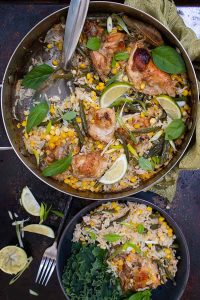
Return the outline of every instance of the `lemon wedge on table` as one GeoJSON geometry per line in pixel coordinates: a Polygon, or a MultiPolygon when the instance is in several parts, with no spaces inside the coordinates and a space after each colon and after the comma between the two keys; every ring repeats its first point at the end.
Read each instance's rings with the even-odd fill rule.
{"type": "Polygon", "coordinates": [[[173,119],[180,119],[181,117],[181,111],[179,107],[175,101],[170,97],[166,95],[161,95],[156,97],[159,103],[166,112],[169,117],[173,119]]]}
{"type": "Polygon", "coordinates": [[[122,179],[125,174],[127,170],[128,164],[125,153],[124,155],[123,153],[113,164],[100,179],[99,182],[105,184],[112,184],[117,182],[122,179]]]}
{"type": "Polygon", "coordinates": [[[38,224],[32,224],[28,225],[22,228],[22,231],[34,233],[41,234],[39,235],[44,235],[51,238],[55,238],[55,236],[54,232],[49,226],[38,224]]]}
{"type": "Polygon", "coordinates": [[[40,206],[33,195],[28,187],[27,186],[23,188],[21,196],[21,201],[22,205],[26,211],[30,214],[34,216],[40,216],[40,206]]]}
{"type": "Polygon", "coordinates": [[[25,251],[23,249],[16,246],[6,246],[0,250],[0,269],[4,272],[10,274],[16,274],[22,270],[25,266],[27,263],[27,255],[25,251]]]}
{"type": "Polygon", "coordinates": [[[116,82],[114,83],[109,85],[104,91],[100,99],[100,106],[103,108],[109,107],[116,99],[120,97],[128,91],[132,86],[131,84],[124,82],[116,82]]]}

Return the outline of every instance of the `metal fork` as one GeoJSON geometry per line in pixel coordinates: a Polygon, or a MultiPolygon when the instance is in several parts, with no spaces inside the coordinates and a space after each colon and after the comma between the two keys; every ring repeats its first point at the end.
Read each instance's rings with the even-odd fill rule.
{"type": "Polygon", "coordinates": [[[65,224],[66,219],[68,215],[69,208],[72,200],[72,199],[71,195],[66,205],[64,212],[64,217],[63,217],[58,229],[57,236],[52,246],[48,247],[45,251],[42,258],[38,271],[35,282],[36,283],[46,286],[51,276],[52,275],[56,265],[57,247],[58,242],[63,228],[65,224]]]}

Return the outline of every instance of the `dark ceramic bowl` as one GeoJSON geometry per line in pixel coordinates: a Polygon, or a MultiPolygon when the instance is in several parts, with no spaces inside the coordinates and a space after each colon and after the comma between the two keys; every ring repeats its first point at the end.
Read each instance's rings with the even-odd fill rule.
{"type": "MultiPolygon", "coordinates": [[[[175,278],[176,284],[175,286],[170,279],[166,284],[159,287],[155,290],[153,290],[152,295],[152,300],[176,300],[180,299],[185,289],[188,280],[190,268],[190,258],[187,243],[184,236],[182,232],[178,226],[175,222],[167,213],[157,206],[147,201],[132,197],[119,200],[118,202],[124,202],[128,201],[131,202],[135,202],[146,205],[151,206],[154,210],[159,212],[166,220],[168,224],[172,227],[177,238],[177,242],[179,246],[177,250],[177,256],[180,256],[181,258],[178,263],[178,270],[175,278]]],[[[107,201],[101,201],[95,202],[86,207],[76,214],[70,222],[66,227],[63,233],[59,244],[57,258],[57,274],[59,281],[62,290],[65,295],[66,299],[71,300],[65,293],[62,283],[62,276],[64,268],[69,257],[71,252],[72,238],[73,234],[76,224],[82,221],[82,217],[90,212],[103,203],[110,202],[109,200],[107,201]]]]}

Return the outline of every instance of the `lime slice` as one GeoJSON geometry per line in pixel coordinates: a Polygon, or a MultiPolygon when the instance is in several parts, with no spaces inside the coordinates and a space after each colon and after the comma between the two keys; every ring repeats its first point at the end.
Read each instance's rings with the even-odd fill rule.
{"type": "Polygon", "coordinates": [[[45,225],[37,224],[32,224],[28,225],[24,227],[23,227],[22,231],[28,232],[35,233],[39,234],[44,235],[51,238],[55,238],[55,235],[53,230],[49,227],[45,225]]]}
{"type": "Polygon", "coordinates": [[[181,117],[181,111],[179,107],[175,101],[170,97],[166,95],[161,95],[156,97],[159,103],[166,112],[169,117],[173,119],[180,119],[181,117]]]}
{"type": "Polygon", "coordinates": [[[27,186],[23,188],[21,196],[21,202],[25,210],[30,214],[34,216],[40,216],[40,206],[33,195],[28,187],[27,186]]]}
{"type": "Polygon", "coordinates": [[[102,108],[105,108],[110,106],[116,99],[120,97],[128,91],[132,86],[131,84],[123,82],[116,82],[114,83],[109,85],[104,91],[100,99],[100,104],[102,108]]]}
{"type": "Polygon", "coordinates": [[[122,154],[114,163],[108,171],[100,178],[99,182],[105,184],[112,184],[118,182],[125,174],[127,170],[128,165],[127,160],[125,154],[122,154]]]}
{"type": "Polygon", "coordinates": [[[6,246],[0,250],[0,269],[6,273],[11,274],[16,274],[22,270],[25,266],[27,263],[27,257],[26,253],[23,249],[16,246],[6,246]]]}

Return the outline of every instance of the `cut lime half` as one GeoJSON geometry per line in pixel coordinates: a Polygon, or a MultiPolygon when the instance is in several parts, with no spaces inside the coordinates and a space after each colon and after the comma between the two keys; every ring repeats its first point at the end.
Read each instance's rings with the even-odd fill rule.
{"type": "Polygon", "coordinates": [[[10,274],[16,274],[22,270],[25,266],[27,263],[27,257],[26,253],[22,248],[15,246],[6,246],[0,250],[0,269],[4,272],[10,274]]]}
{"type": "Polygon", "coordinates": [[[117,182],[122,179],[125,174],[127,170],[128,165],[127,161],[126,156],[125,154],[122,154],[113,164],[107,172],[100,178],[99,182],[105,184],[112,184],[117,182]]]}
{"type": "Polygon", "coordinates": [[[159,103],[166,112],[169,117],[173,119],[180,119],[181,117],[181,111],[179,107],[175,101],[170,97],[166,95],[161,95],[156,97],[159,103]]]}
{"type": "Polygon", "coordinates": [[[110,106],[116,99],[120,97],[128,91],[132,86],[131,84],[123,82],[116,82],[114,83],[109,85],[104,91],[100,99],[100,104],[102,108],[105,108],[110,106]]]}
{"type": "Polygon", "coordinates": [[[55,238],[55,236],[54,232],[49,226],[38,224],[31,224],[29,225],[28,225],[24,227],[23,227],[22,231],[34,233],[46,236],[51,238],[55,238]]]}
{"type": "Polygon", "coordinates": [[[26,211],[30,214],[34,216],[40,216],[40,206],[33,195],[29,188],[27,186],[23,188],[21,196],[21,201],[22,205],[26,211]]]}

